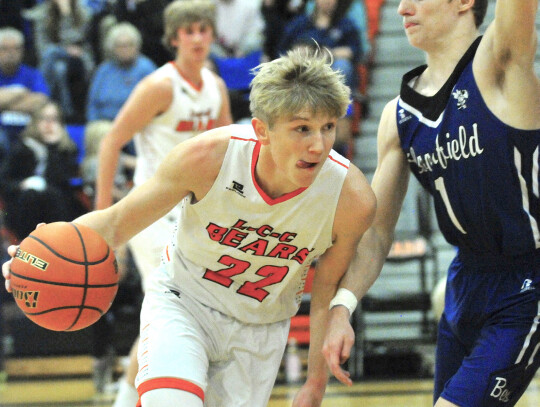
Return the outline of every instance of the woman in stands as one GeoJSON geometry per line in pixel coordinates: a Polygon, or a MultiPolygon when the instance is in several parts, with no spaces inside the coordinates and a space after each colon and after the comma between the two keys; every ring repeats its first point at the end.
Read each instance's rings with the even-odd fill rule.
{"type": "Polygon", "coordinates": [[[75,216],[85,213],[87,209],[80,199],[80,190],[77,181],[79,176],[78,153],[76,145],[71,139],[65,127],[59,106],[51,101],[34,112],[31,121],[25,129],[0,167],[0,194],[6,206],[6,224],[19,240],[26,236],[34,229],[37,223],[71,220],[75,216]]]}

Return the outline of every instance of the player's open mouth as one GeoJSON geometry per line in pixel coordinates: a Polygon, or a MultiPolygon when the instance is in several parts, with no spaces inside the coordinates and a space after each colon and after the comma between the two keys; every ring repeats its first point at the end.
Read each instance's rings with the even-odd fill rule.
{"type": "Polygon", "coordinates": [[[300,159],[297,163],[297,166],[303,169],[306,169],[315,167],[318,164],[316,163],[312,163],[301,160],[300,159]]]}

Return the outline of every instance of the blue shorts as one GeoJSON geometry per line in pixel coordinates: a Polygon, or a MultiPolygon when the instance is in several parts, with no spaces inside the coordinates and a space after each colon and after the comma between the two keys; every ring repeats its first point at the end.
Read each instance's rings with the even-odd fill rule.
{"type": "Polygon", "coordinates": [[[540,330],[538,326],[540,315],[540,250],[528,255],[512,257],[504,256],[477,256],[460,250],[449,268],[445,302],[445,310],[439,324],[437,345],[434,399],[443,398],[461,407],[514,406],[528,386],[540,364],[540,330]]]}

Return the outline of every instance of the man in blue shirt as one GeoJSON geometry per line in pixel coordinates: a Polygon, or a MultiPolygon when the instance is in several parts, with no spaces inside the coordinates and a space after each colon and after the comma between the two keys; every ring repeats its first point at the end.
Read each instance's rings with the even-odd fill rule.
{"type": "Polygon", "coordinates": [[[46,102],[49,96],[49,90],[42,74],[39,70],[22,63],[24,54],[24,37],[21,32],[10,27],[0,29],[0,143],[3,150],[9,148],[9,144],[17,135],[20,130],[29,122],[32,112],[46,102]]]}

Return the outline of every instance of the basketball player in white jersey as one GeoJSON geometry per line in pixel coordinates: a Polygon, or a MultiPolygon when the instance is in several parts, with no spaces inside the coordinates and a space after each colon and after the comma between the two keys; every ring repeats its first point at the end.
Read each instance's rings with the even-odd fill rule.
{"type": "MultiPolygon", "coordinates": [[[[360,170],[333,150],[338,119],[344,115],[349,104],[350,90],[344,83],[342,74],[332,70],[328,51],[297,49],[280,58],[259,66],[251,85],[250,106],[253,117],[251,124],[225,126],[187,140],[174,148],[150,179],[108,209],[88,213],[74,221],[96,229],[114,249],[182,203],[175,235],[165,250],[163,263],[149,278],[141,316],[140,368],[136,381],[142,407],[239,407],[265,407],[270,397],[287,341],[290,319],[297,312],[310,263],[317,258],[311,297],[311,332],[307,379],[293,402],[294,407],[320,407],[327,382],[327,370],[321,351],[329,304],[348,302],[335,293],[338,283],[347,270],[362,235],[372,222],[376,204],[373,192],[360,170]]],[[[10,261],[2,265],[9,291],[10,261]]],[[[14,246],[7,251],[14,254],[14,246]]]]}
{"type": "MultiPolygon", "coordinates": [[[[173,1],[164,11],[164,44],[177,54],[175,59],[155,71],[140,82],[124,105],[114,122],[113,127],[100,146],[98,174],[96,189],[96,209],[104,209],[112,204],[113,180],[120,152],[124,145],[134,137],[137,156],[134,184],[139,185],[151,177],[164,157],[180,142],[211,128],[231,124],[232,120],[227,91],[224,81],[204,66],[207,59],[215,31],[214,6],[211,1],[173,1]]],[[[161,253],[169,238],[176,216],[174,210],[130,240],[129,246],[142,280],[144,289],[147,275],[159,265],[161,253]]],[[[122,380],[115,407],[131,407],[137,397],[134,381],[137,370],[136,343],[131,354],[131,362],[126,374],[127,383],[122,380]]]]}

